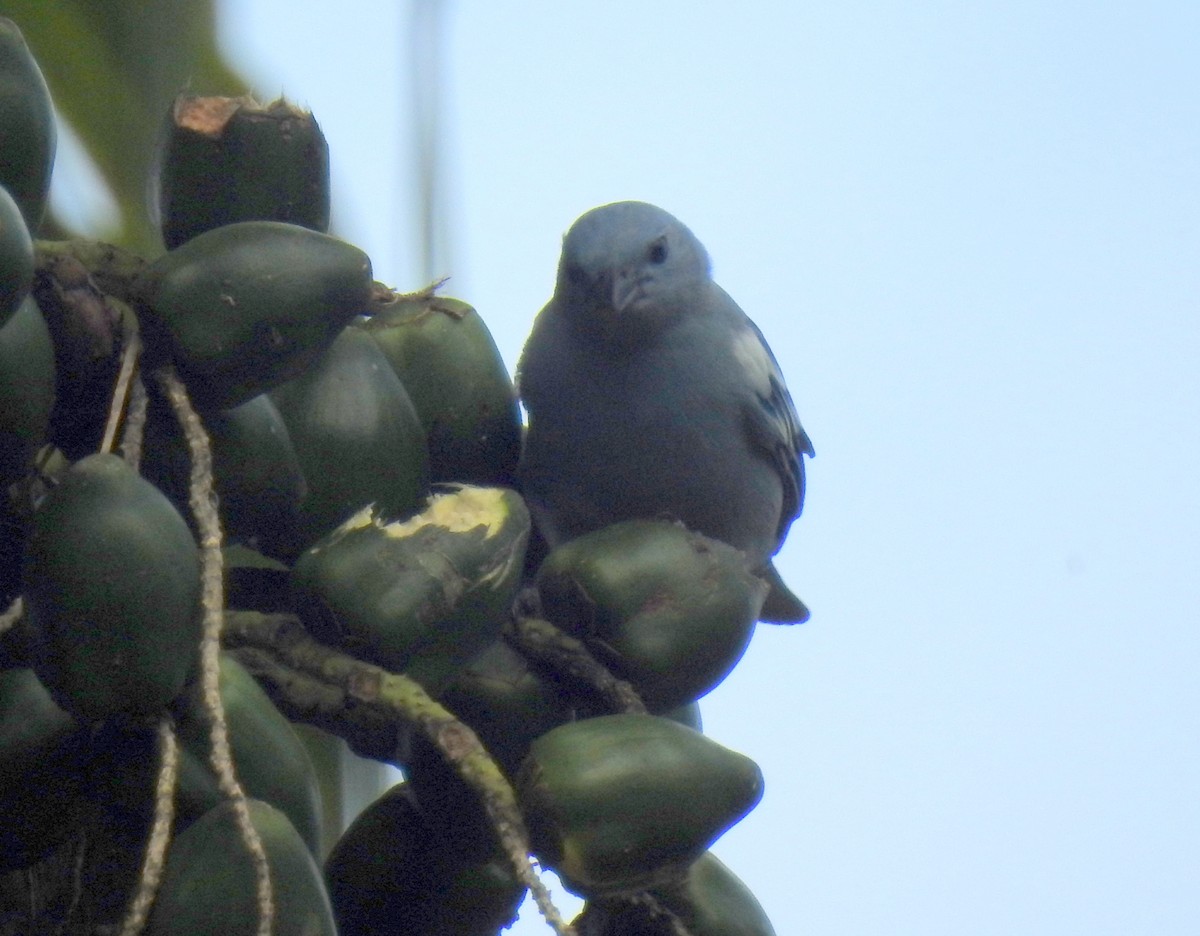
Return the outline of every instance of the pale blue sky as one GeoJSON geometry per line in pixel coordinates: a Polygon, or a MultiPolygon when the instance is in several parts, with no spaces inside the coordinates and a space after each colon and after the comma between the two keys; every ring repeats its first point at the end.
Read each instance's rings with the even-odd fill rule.
{"type": "MultiPolygon", "coordinates": [[[[800,629],[760,628],[743,664],[702,706],[708,734],[756,759],[767,777],[766,799],[714,849],[762,901],[780,936],[1010,936],[1191,936],[1200,931],[1200,496],[1196,482],[1200,460],[1200,6],[1192,2],[774,2],[462,2],[449,4],[443,54],[449,292],[476,304],[512,366],[534,314],[550,294],[561,235],[584,209],[623,197],[654,201],[681,217],[710,248],[717,278],[761,326],[775,350],[816,448],[808,504],[778,563],[814,612],[800,629]]],[[[264,96],[283,91],[312,107],[330,139],[338,228],[372,254],[379,277],[405,289],[423,285],[415,256],[404,3],[237,0],[224,7],[226,47],[264,96]]],[[[544,931],[525,919],[512,932],[544,931]]]]}

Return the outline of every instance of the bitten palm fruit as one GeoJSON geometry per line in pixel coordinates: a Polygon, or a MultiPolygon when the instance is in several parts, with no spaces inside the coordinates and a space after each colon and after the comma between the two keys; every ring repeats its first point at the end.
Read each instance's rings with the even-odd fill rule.
{"type": "Polygon", "coordinates": [[[184,520],[163,494],[115,455],[97,453],[73,465],[36,511],[25,558],[24,579],[27,616],[33,638],[33,667],[57,703],[86,724],[114,715],[153,716],[178,695],[196,657],[200,634],[200,566],[198,549],[184,520]]]}
{"type": "Polygon", "coordinates": [[[661,712],[697,699],[722,681],[742,656],[752,635],[768,587],[749,571],[744,555],[731,547],[667,521],[633,520],[607,527],[574,540],[550,552],[537,574],[537,588],[545,618],[583,641],[616,674],[632,683],[652,711],[661,712]]]}
{"type": "Polygon", "coordinates": [[[520,418],[514,388],[488,328],[475,310],[463,301],[432,295],[401,298],[368,319],[362,327],[374,338],[408,391],[426,432],[432,481],[512,486],[520,450],[520,418]]]}
{"type": "Polygon", "coordinates": [[[360,658],[417,680],[430,692],[437,693],[473,655],[498,637],[519,583],[531,519],[519,496],[507,489],[463,486],[431,497],[424,511],[408,519],[387,523],[378,511],[366,507],[305,552],[296,563],[293,575],[300,615],[314,635],[360,658]]]}
{"type": "Polygon", "coordinates": [[[263,106],[250,97],[204,97],[182,93],[172,105],[160,155],[158,195],[162,237],[169,251],[204,232],[234,222],[261,220],[286,222],[327,233],[330,219],[329,152],[323,133],[312,115],[282,99],[263,106]]]}
{"type": "Polygon", "coordinates": [[[40,70],[16,25],[9,19],[0,16],[0,129],[0,183],[19,205],[29,232],[36,232],[44,215],[56,145],[56,132],[53,106],[48,88],[40,70]]]}
{"type": "Polygon", "coordinates": [[[543,863],[557,872],[569,889],[586,897],[640,890],[677,879],[726,829],[741,819],[762,798],[762,773],[753,761],[669,719],[648,715],[620,714],[581,720],[557,727],[534,742],[515,783],[534,852],[543,863]]]}
{"type": "Polygon", "coordinates": [[[424,434],[406,391],[370,338],[358,329],[345,328],[318,362],[301,376],[274,391],[271,395],[286,423],[307,484],[307,493],[300,505],[300,540],[293,555],[323,536],[366,505],[375,504],[381,512],[391,517],[417,509],[428,492],[428,470],[424,434]]]}
{"type": "MultiPolygon", "coordinates": [[[[299,506],[307,487],[285,423],[268,394],[261,394],[238,406],[205,414],[203,420],[212,448],[214,482],[222,525],[227,539],[269,552],[271,543],[294,539],[299,521],[299,506]]],[[[147,424],[141,472],[182,510],[187,510],[191,465],[190,456],[176,417],[163,406],[152,406],[147,424]]]]}
{"type": "Polygon", "coordinates": [[[6,190],[0,185],[0,327],[7,323],[28,295],[33,282],[34,258],[32,241],[19,207],[6,190]]]}
{"type": "MultiPolygon", "coordinates": [[[[233,804],[227,801],[209,811],[174,839],[169,851],[161,885],[146,930],[148,936],[253,936],[258,927],[258,909],[255,872],[235,819],[233,804]]],[[[274,898],[274,933],[310,936],[337,936],[332,913],[320,871],[305,843],[284,814],[266,803],[252,799],[248,803],[251,821],[259,835],[267,855],[274,898]]]]}
{"type": "Polygon", "coordinates": [[[197,407],[216,409],[233,407],[306,371],[337,336],[350,319],[367,308],[373,283],[370,260],[361,250],[341,240],[296,225],[269,221],[248,221],[213,229],[168,252],[147,267],[138,284],[141,301],[149,308],[147,342],[164,335],[197,407]]]}
{"type": "MultiPolygon", "coordinates": [[[[264,801],[283,811],[315,857],[321,856],[321,799],[315,769],[304,745],[288,720],[281,714],[251,675],[232,656],[222,653],[220,663],[219,686],[227,723],[231,750],[239,781],[250,797],[264,801]]],[[[176,725],[183,749],[192,755],[200,771],[191,771],[187,791],[193,805],[201,803],[211,808],[223,800],[216,778],[208,767],[209,721],[200,698],[200,686],[194,685],[189,691],[188,705],[176,725]]]]}
{"type": "Polygon", "coordinates": [[[56,705],[31,669],[19,668],[0,671],[0,871],[27,867],[78,830],[84,802],[81,780],[84,743],[87,734],[69,714],[56,705]]]}
{"type": "Polygon", "coordinates": [[[513,922],[525,889],[517,880],[502,855],[480,855],[464,846],[462,837],[432,823],[408,784],[397,784],[368,807],[343,834],[325,862],[325,877],[341,936],[397,936],[401,934],[449,936],[493,936],[513,922]]]}
{"type": "Polygon", "coordinates": [[[33,298],[27,297],[17,312],[0,330],[0,491],[27,473],[34,455],[46,440],[55,399],[56,366],[54,349],[47,325],[33,298]]]}

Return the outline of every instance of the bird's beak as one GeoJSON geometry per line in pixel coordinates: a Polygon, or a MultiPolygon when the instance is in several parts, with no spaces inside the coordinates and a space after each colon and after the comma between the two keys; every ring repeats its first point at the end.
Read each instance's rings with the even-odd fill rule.
{"type": "Polygon", "coordinates": [[[623,312],[635,301],[641,297],[645,278],[637,269],[617,270],[611,278],[610,296],[612,308],[619,313],[623,312]]]}

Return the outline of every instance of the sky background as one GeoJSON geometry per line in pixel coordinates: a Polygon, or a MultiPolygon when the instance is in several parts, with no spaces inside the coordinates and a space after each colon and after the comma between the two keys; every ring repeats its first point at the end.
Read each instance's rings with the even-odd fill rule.
{"type": "MultiPolygon", "coordinates": [[[[753,890],[782,936],[1194,935],[1200,931],[1200,492],[1200,5],[1190,2],[762,2],[461,2],[446,4],[438,56],[445,164],[439,220],[447,236],[435,268],[487,321],[510,367],[552,286],[562,234],[584,210],[615,199],[647,199],[678,215],[709,248],[718,280],[765,331],[815,445],[807,505],[777,563],[814,614],[802,628],[761,627],[737,671],[701,704],[708,734],[756,759],[766,775],[765,800],[713,849],[753,890]]],[[[313,109],[331,145],[336,228],[371,254],[378,278],[405,290],[424,286],[415,209],[410,6],[406,2],[226,0],[220,27],[229,56],[265,98],[282,91],[313,109]]],[[[512,933],[546,932],[528,913],[512,933]]]]}

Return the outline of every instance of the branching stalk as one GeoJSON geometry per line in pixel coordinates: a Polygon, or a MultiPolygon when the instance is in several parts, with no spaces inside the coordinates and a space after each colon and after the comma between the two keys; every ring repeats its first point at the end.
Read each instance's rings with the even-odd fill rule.
{"type": "Polygon", "coordinates": [[[248,645],[277,656],[283,664],[326,684],[338,687],[357,704],[386,711],[397,720],[418,726],[434,743],[481,800],[507,856],[519,879],[530,889],[542,915],[559,936],[573,936],[573,930],[562,917],[530,861],[528,835],[512,787],[473,731],[428,695],[418,683],[406,676],[389,672],[312,640],[294,615],[231,611],[227,614],[226,640],[235,645],[248,645]]]}

